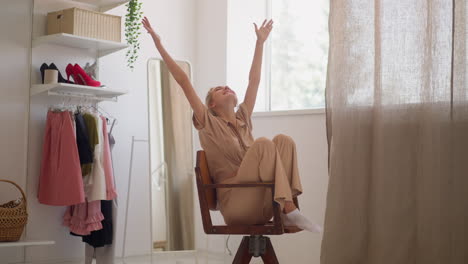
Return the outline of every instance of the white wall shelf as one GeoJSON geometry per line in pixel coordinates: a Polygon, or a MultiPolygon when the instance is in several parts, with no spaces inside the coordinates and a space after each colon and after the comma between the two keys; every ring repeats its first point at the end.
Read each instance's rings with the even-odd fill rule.
{"type": "Polygon", "coordinates": [[[101,12],[105,12],[118,6],[125,4],[131,0],[74,0],[74,1],[82,3],[85,3],[96,7],[101,12]]]}
{"type": "Polygon", "coordinates": [[[98,52],[98,56],[101,57],[109,54],[115,52],[119,51],[128,47],[128,45],[124,43],[112,41],[96,39],[92,38],[85,37],[64,33],[59,33],[57,34],[47,35],[39,37],[34,39],[32,46],[35,47],[42,45],[52,44],[57,45],[66,46],[74,48],[87,49],[95,50],[98,52]]]}
{"type": "Polygon", "coordinates": [[[117,97],[123,95],[127,93],[127,91],[118,90],[114,89],[110,89],[106,87],[95,87],[80,85],[64,83],[59,83],[55,84],[40,84],[31,86],[30,95],[32,96],[41,94],[45,94],[53,96],[75,97],[87,99],[95,101],[117,101],[117,97]]]}
{"type": "Polygon", "coordinates": [[[51,241],[29,240],[24,240],[26,241],[8,242],[0,242],[0,248],[9,247],[13,247],[32,246],[51,245],[55,244],[55,241],[51,241]]]}

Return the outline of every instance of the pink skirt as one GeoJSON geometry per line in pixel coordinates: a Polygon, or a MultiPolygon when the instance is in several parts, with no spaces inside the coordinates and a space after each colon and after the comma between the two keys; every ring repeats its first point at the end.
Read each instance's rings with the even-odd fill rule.
{"type": "Polygon", "coordinates": [[[68,207],[64,215],[63,220],[63,225],[69,227],[70,231],[75,234],[83,236],[90,235],[92,231],[102,230],[103,226],[101,221],[104,220],[104,216],[101,211],[101,200],[95,200],[97,201],[88,202],[68,207]]]}
{"type": "Polygon", "coordinates": [[[48,111],[43,147],[41,168],[39,181],[38,196],[39,203],[58,206],[65,206],[83,203],[85,202],[85,197],[83,183],[79,158],[74,129],[71,113],[67,111],[63,112],[56,112],[48,111]]]}
{"type": "Polygon", "coordinates": [[[103,159],[106,182],[106,186],[107,200],[112,200],[116,198],[117,197],[117,193],[114,184],[114,179],[112,166],[112,162],[110,150],[109,139],[107,128],[107,122],[105,118],[106,117],[101,117],[103,122],[103,132],[104,136],[103,153],[104,159],[103,159]]]}

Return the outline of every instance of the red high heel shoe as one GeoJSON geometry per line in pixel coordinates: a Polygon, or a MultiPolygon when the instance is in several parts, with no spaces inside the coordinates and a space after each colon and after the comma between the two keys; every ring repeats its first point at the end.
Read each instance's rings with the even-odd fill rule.
{"type": "Polygon", "coordinates": [[[67,77],[68,79],[71,74],[76,84],[77,83],[81,85],[85,85],[94,87],[98,87],[102,85],[100,82],[92,79],[89,75],[87,75],[85,71],[77,64],[74,65],[68,64],[66,69],[67,77]]]}
{"type": "Polygon", "coordinates": [[[77,77],[74,70],[74,66],[72,64],[68,64],[66,68],[66,73],[68,82],[70,80],[70,76],[72,76],[75,83],[81,85],[85,85],[82,80],[82,79],[77,77]]]}

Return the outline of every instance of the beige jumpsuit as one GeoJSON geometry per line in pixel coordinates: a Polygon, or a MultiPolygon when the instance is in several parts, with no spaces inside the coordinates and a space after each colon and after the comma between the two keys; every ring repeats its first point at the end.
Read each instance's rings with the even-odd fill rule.
{"type": "MultiPolygon", "coordinates": [[[[274,198],[280,205],[282,210],[285,201],[292,201],[292,198],[302,193],[302,188],[298,172],[296,148],[294,141],[288,136],[278,135],[272,140],[262,137],[254,141],[252,134],[252,128],[251,115],[243,102],[236,113],[236,125],[214,115],[205,108],[203,124],[194,114],[193,121],[195,127],[199,132],[201,145],[206,154],[209,169],[215,183],[232,184],[232,183],[275,182],[274,198]]],[[[227,225],[242,224],[264,224],[273,217],[271,189],[262,187],[256,188],[240,188],[218,189],[218,207],[227,225]]]]}

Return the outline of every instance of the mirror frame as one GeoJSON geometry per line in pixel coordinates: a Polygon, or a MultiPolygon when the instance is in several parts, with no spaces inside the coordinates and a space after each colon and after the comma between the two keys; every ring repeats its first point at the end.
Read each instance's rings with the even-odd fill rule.
{"type": "MultiPolygon", "coordinates": [[[[148,168],[148,175],[149,195],[150,199],[149,204],[150,208],[149,213],[151,219],[150,224],[150,242],[151,256],[169,252],[176,253],[185,253],[192,252],[196,254],[197,250],[195,248],[191,250],[179,250],[175,251],[171,250],[159,252],[155,252],[153,244],[154,243],[153,238],[154,225],[153,224],[153,192],[152,183],[153,185],[152,177],[152,173],[151,162],[152,158],[151,149],[151,137],[150,139],[151,130],[150,121],[151,123],[150,106],[150,90],[149,67],[151,62],[156,60],[165,63],[163,59],[159,57],[149,57],[146,64],[147,74],[147,94],[148,132],[148,153],[149,157],[148,168]]],[[[193,84],[193,64],[189,60],[185,60],[173,59],[177,62],[187,63],[190,72],[189,75],[190,80],[193,84]]],[[[193,148],[194,142],[193,138],[194,136],[194,129],[191,125],[191,142],[193,148]]],[[[194,166],[194,153],[192,153],[192,163],[194,166]]],[[[195,219],[195,212],[192,217],[195,219]]],[[[194,187],[194,184],[191,185],[194,187]]],[[[193,112],[193,108],[191,111],[193,112]]],[[[166,189],[166,182],[165,187],[166,189]]],[[[194,202],[195,204],[195,197],[194,202]]]]}

